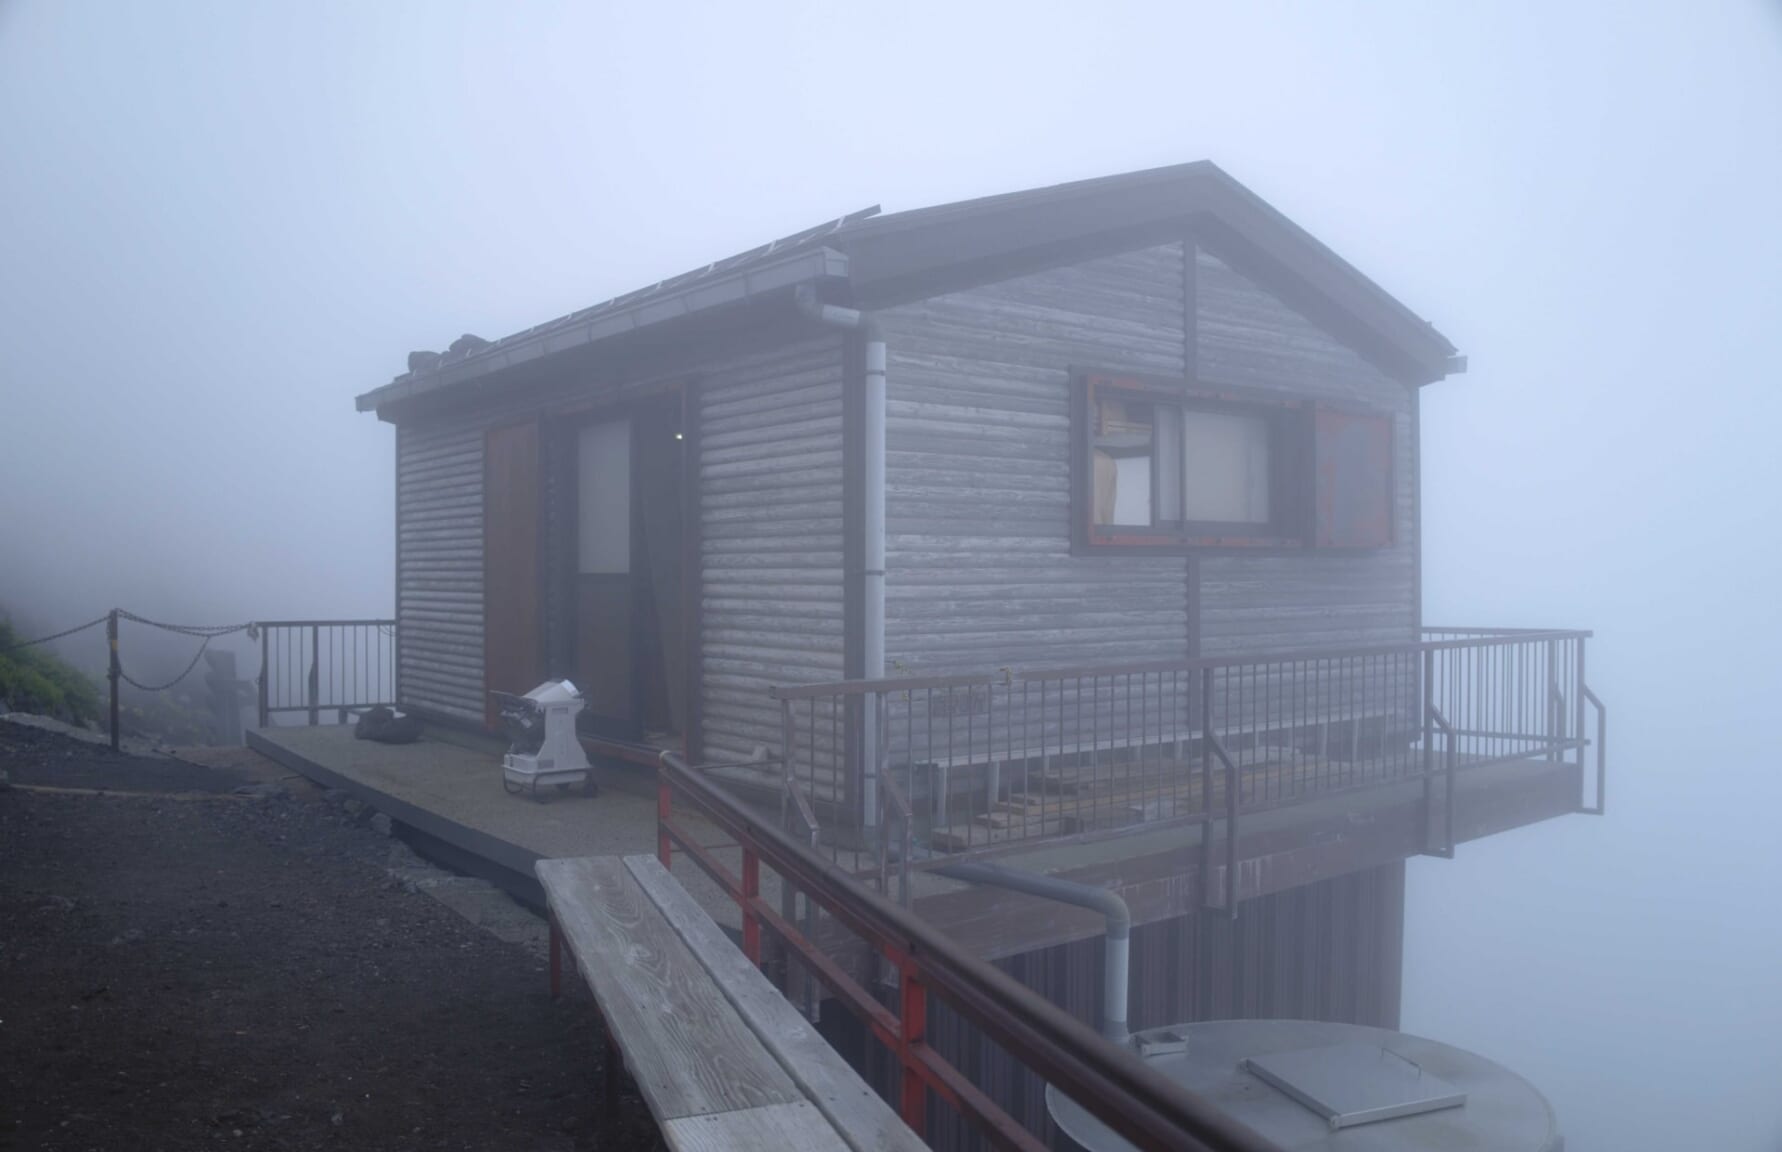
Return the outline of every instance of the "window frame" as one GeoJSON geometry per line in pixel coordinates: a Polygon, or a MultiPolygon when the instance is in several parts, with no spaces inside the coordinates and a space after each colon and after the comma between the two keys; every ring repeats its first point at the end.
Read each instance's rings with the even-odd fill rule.
{"type": "Polygon", "coordinates": [[[1310,400],[1238,387],[1216,386],[1200,381],[1073,368],[1071,425],[1073,553],[1184,554],[1212,549],[1300,551],[1310,544],[1312,480],[1309,466],[1314,406],[1310,400]],[[1269,431],[1269,521],[1255,525],[1222,521],[1158,521],[1160,469],[1155,416],[1152,423],[1151,488],[1152,527],[1095,524],[1094,432],[1098,393],[1110,391],[1174,408],[1266,419],[1269,431]]]}

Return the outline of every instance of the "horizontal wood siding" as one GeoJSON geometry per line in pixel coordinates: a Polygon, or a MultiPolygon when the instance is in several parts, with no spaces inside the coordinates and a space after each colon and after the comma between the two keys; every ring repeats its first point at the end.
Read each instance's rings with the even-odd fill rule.
{"type": "Polygon", "coordinates": [[[1183,246],[1174,244],[1108,257],[904,305],[880,314],[889,347],[887,478],[887,656],[891,675],[1185,656],[1187,648],[1186,559],[1174,557],[1070,556],[1070,374],[1073,365],[1179,376],[1185,372],[1183,246]]]}
{"type": "Polygon", "coordinates": [[[484,433],[482,426],[461,423],[440,427],[398,427],[397,432],[397,591],[401,702],[439,714],[480,724],[483,717],[483,633],[484,557],[483,553],[484,433]]]}
{"type": "Polygon", "coordinates": [[[707,367],[698,394],[698,419],[703,727],[707,762],[746,757],[757,744],[776,750],[780,743],[779,707],[768,696],[769,686],[841,679],[843,672],[843,468],[842,435],[843,339],[837,334],[707,367]]]}
{"type": "Polygon", "coordinates": [[[1393,427],[1394,545],[1383,549],[1351,553],[1322,551],[1269,555],[1209,555],[1202,561],[1201,616],[1203,654],[1214,655],[1415,640],[1413,466],[1413,392],[1218,257],[1201,248],[1196,263],[1198,369],[1203,380],[1312,398],[1391,413],[1393,427]]]}

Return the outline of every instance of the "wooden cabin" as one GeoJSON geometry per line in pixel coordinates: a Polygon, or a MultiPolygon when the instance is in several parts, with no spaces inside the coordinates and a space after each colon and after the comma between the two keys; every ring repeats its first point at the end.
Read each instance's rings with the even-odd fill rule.
{"type": "MultiPolygon", "coordinates": [[[[646,762],[670,746],[768,800],[789,793],[824,844],[880,878],[925,854],[991,852],[1119,890],[1134,908],[1134,1026],[1239,1014],[1298,1016],[1396,1024],[1405,858],[1563,812],[1601,808],[1586,769],[1584,633],[1425,629],[1420,588],[1419,390],[1465,368],[1447,338],[1214,165],[1201,162],[894,214],[865,210],[490,343],[467,338],[357,401],[396,427],[398,701],[447,724],[492,725],[489,693],[566,675],[584,690],[589,747],[646,762]],[[871,847],[888,820],[907,845],[892,869],[871,847]]],[[[1094,1013],[1095,918],[997,893],[921,884],[907,900],[1062,1003],[1094,1013]]]]}
{"type": "Polygon", "coordinates": [[[525,690],[547,675],[570,675],[587,693],[592,728],[616,741],[683,740],[696,758],[740,757],[780,736],[768,686],[857,677],[863,662],[859,336],[816,324],[793,305],[795,288],[873,314],[888,349],[885,460],[885,667],[915,673],[1408,641],[1418,637],[1417,390],[1461,366],[1442,335],[1213,165],[1198,163],[892,215],[862,212],[488,344],[470,340],[357,400],[397,427],[397,595],[402,703],[439,719],[488,724],[490,689],[525,690]],[[1360,446],[1341,460],[1317,453],[1354,441],[1360,446]]]}

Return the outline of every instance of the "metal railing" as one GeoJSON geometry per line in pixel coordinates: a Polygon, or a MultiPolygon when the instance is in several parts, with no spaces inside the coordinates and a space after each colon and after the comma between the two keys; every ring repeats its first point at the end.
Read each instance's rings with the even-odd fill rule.
{"type": "Polygon", "coordinates": [[[265,728],[275,715],[301,713],[310,725],[320,724],[325,714],[344,725],[351,711],[378,706],[394,706],[397,657],[396,622],[390,619],[345,619],[260,622],[261,657],[258,684],[258,723],[265,728]]]}
{"type": "Polygon", "coordinates": [[[669,867],[676,849],[685,853],[737,903],[742,917],[742,949],[752,964],[763,964],[763,930],[891,1052],[898,1068],[898,1112],[914,1132],[925,1137],[929,1092],[964,1117],[993,1147],[1042,1152],[1045,1146],[927,1041],[929,994],[947,1003],[995,1044],[1082,1105],[1139,1148],[1267,1152],[1275,1146],[993,966],[970,954],[942,933],[846,874],[800,835],[778,828],[670,751],[661,755],[658,800],[659,858],[669,867]],[[818,911],[869,946],[894,977],[885,996],[868,989],[824,949],[812,929],[818,911]],[[674,807],[677,798],[696,811],[740,849],[740,870],[719,859],[708,832],[696,836],[674,807]],[[777,873],[784,898],[779,908],[762,896],[762,867],[777,873]],[[801,900],[807,910],[803,920],[786,909],[801,900]]]}
{"type": "Polygon", "coordinates": [[[781,777],[788,804],[799,809],[805,834],[853,857],[856,872],[877,868],[884,889],[891,824],[911,843],[895,860],[988,852],[1039,839],[1113,834],[1140,825],[1221,823],[1229,854],[1240,816],[1348,791],[1421,780],[1432,812],[1443,809],[1430,852],[1452,852],[1453,773],[1519,759],[1585,763],[1587,705],[1598,709],[1595,803],[1580,796],[1579,810],[1601,811],[1604,718],[1584,679],[1585,631],[1430,629],[1420,641],[1396,645],[1118,665],[786,686],[771,690],[781,707],[781,777]]]}

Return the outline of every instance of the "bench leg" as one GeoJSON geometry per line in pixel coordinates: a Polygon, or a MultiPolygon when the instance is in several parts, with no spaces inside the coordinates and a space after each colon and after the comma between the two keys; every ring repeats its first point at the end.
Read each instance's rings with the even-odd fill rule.
{"type": "Polygon", "coordinates": [[[554,915],[549,917],[549,985],[551,998],[555,1001],[561,999],[561,968],[562,936],[554,915]]]}

